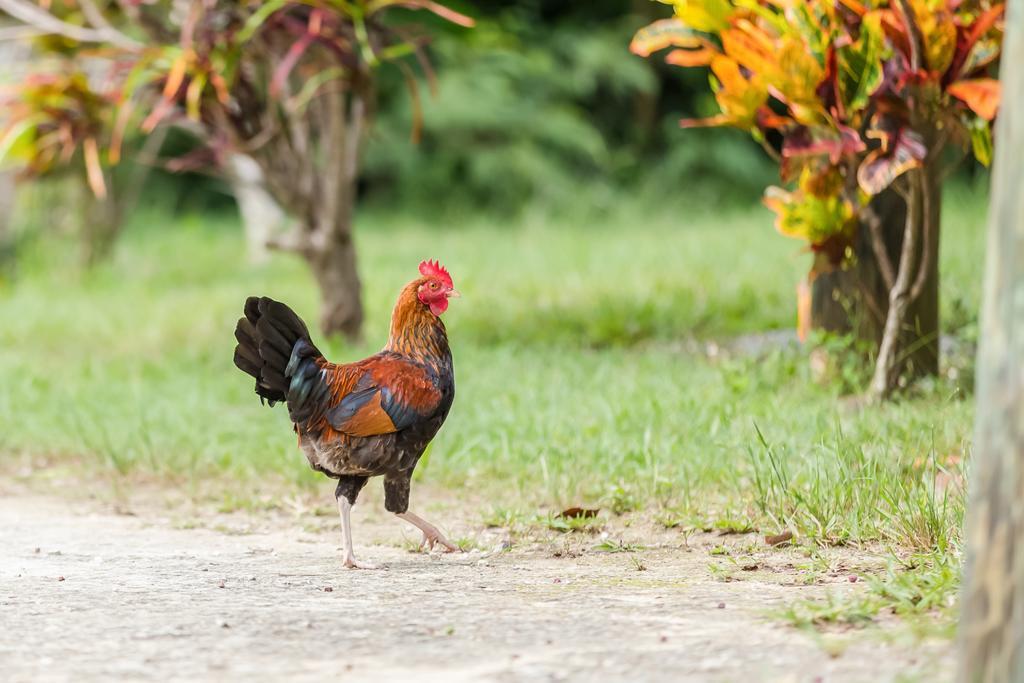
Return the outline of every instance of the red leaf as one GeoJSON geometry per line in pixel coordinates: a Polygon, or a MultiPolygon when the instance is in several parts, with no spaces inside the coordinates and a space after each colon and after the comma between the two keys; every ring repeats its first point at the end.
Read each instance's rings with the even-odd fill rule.
{"type": "Polygon", "coordinates": [[[998,4],[983,12],[970,26],[965,33],[958,36],[956,52],[947,73],[947,78],[953,80],[960,76],[960,72],[977,42],[988,32],[1003,15],[1005,10],[1005,4],[998,4]]]}
{"type": "Polygon", "coordinates": [[[311,33],[307,33],[302,36],[291,46],[283,59],[274,72],[271,82],[269,90],[271,97],[278,98],[281,92],[289,75],[299,60],[315,39],[315,35],[311,33]]]}
{"type": "Polygon", "coordinates": [[[990,121],[994,119],[1001,99],[1001,89],[999,80],[989,78],[966,80],[954,83],[948,87],[947,91],[953,96],[962,101],[981,118],[990,121]]]}
{"type": "Polygon", "coordinates": [[[866,146],[856,131],[844,126],[840,126],[840,137],[812,137],[809,130],[803,127],[786,137],[781,152],[784,158],[807,156],[827,155],[832,164],[837,164],[842,156],[848,154],[856,154],[865,150],[866,146]]]}
{"type": "Polygon", "coordinates": [[[913,168],[921,166],[923,160],[927,155],[927,150],[921,138],[912,131],[904,129],[897,133],[895,141],[888,150],[884,146],[871,152],[862,163],[857,172],[858,183],[864,191],[873,196],[878,194],[891,185],[900,175],[913,168]]]}
{"type": "Polygon", "coordinates": [[[141,130],[146,133],[152,132],[156,127],[170,112],[173,108],[173,103],[166,99],[160,99],[153,111],[148,115],[141,125],[141,130]]]}

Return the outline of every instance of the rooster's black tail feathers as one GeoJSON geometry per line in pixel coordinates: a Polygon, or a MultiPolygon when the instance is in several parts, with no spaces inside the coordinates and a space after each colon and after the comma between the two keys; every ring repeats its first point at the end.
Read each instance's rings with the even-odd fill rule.
{"type": "Polygon", "coordinates": [[[301,356],[320,356],[320,353],[312,343],[307,327],[298,315],[284,304],[265,297],[248,297],[244,310],[245,316],[239,320],[235,332],[238,343],[234,353],[234,363],[240,369],[256,379],[256,392],[261,398],[269,401],[271,406],[287,399],[294,369],[288,367],[297,343],[302,341],[301,356]]]}

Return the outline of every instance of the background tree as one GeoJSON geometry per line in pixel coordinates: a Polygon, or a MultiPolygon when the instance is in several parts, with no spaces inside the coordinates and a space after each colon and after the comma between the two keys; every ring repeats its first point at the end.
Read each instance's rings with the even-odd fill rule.
{"type": "MultiPolygon", "coordinates": [[[[894,389],[901,372],[934,374],[938,369],[938,263],[940,191],[946,147],[971,148],[979,162],[988,163],[992,146],[990,125],[999,102],[999,82],[987,76],[999,54],[1003,3],[909,0],[862,5],[859,1],[778,3],[731,0],[661,0],[675,7],[675,17],[655,22],[637,34],[631,48],[640,56],[673,46],[665,61],[682,67],[709,66],[719,113],[707,119],[683,121],[684,126],[734,126],[750,132],[778,162],[789,189],[770,187],[764,201],[776,213],[779,232],[807,241],[815,256],[809,280],[843,269],[855,275],[860,334],[878,343],[878,355],[869,395],[882,399],[894,389]],[[897,212],[879,209],[886,192],[896,192],[904,207],[899,223],[891,219],[897,212]]],[[[833,291],[818,292],[832,299],[833,291]]]]}
{"type": "MultiPolygon", "coordinates": [[[[272,246],[297,253],[308,263],[322,293],[321,326],[324,332],[358,337],[363,317],[352,227],[362,143],[375,102],[375,69],[384,62],[397,62],[412,86],[416,82],[402,59],[414,53],[425,67],[424,36],[413,26],[388,22],[384,16],[398,8],[423,9],[466,27],[473,21],[430,0],[323,0],[316,2],[174,2],[99,4],[86,0],[53,3],[49,12],[23,0],[0,0],[0,8],[36,31],[81,45],[100,45],[106,71],[102,93],[87,79],[71,73],[63,83],[51,84],[44,95],[72,99],[61,122],[49,119],[54,107],[26,105],[27,111],[3,135],[10,145],[24,147],[30,168],[70,159],[79,148],[94,194],[103,198],[108,191],[103,168],[119,160],[124,132],[135,123],[147,134],[165,125],[185,125],[202,137],[206,147],[176,164],[179,170],[244,153],[258,164],[268,191],[295,220],[295,229],[274,239],[272,246]],[[49,148],[58,147],[60,154],[38,150],[51,128],[58,132],[49,148]],[[110,93],[117,102],[116,116],[105,99],[110,93]],[[109,135],[109,143],[101,150],[101,135],[109,135]],[[73,121],[71,140],[62,134],[73,121]]],[[[21,92],[21,103],[31,102],[30,92],[21,92]]],[[[84,63],[80,50],[73,64],[84,63]]]]}

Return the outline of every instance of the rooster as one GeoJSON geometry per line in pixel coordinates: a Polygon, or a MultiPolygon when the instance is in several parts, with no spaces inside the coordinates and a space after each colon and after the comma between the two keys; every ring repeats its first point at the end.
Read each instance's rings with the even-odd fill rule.
{"type": "Polygon", "coordinates": [[[369,477],[384,476],[385,508],[423,531],[423,544],[428,550],[439,544],[449,551],[458,550],[433,525],[408,510],[411,477],[418,460],[447,417],[455,395],[453,360],[441,315],[447,310],[449,298],[459,296],[446,269],[437,262],[424,261],[418,266],[421,276],[403,287],[392,314],[389,340],[381,352],[357,362],[342,365],[329,362],[314,345],[305,323],[286,305],[266,297],[249,297],[236,328],[235,366],[255,378],[255,392],[271,406],[285,401],[300,446],[312,468],[339,481],[335,493],[342,526],[345,567],[371,569],[375,566],[355,560],[349,512],[369,477]]]}

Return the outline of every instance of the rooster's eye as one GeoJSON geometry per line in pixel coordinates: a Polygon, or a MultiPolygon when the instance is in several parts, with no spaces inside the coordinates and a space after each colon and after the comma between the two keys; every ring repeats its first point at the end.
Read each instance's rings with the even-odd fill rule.
{"type": "Polygon", "coordinates": [[[432,288],[430,289],[436,290],[438,287],[438,283],[436,282],[432,282],[430,286],[432,288]]]}

